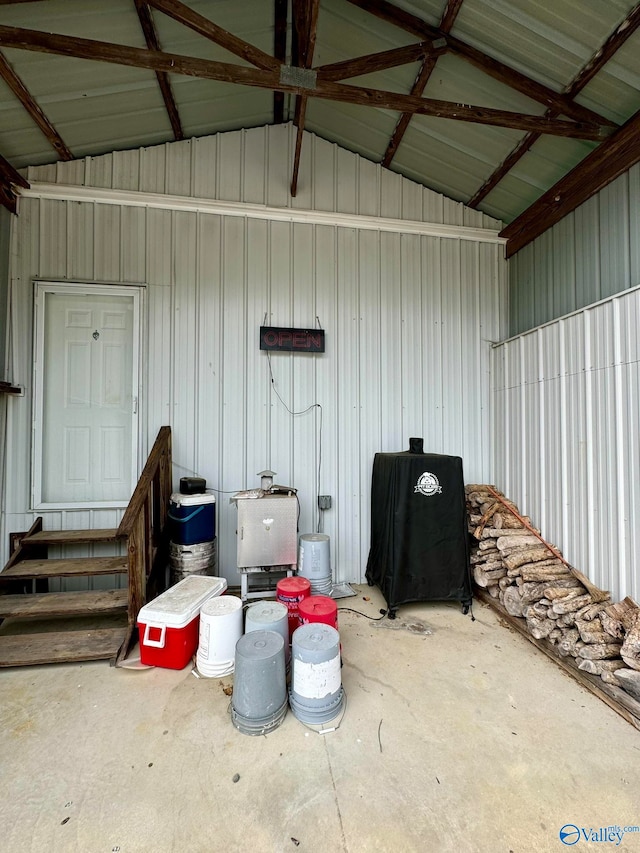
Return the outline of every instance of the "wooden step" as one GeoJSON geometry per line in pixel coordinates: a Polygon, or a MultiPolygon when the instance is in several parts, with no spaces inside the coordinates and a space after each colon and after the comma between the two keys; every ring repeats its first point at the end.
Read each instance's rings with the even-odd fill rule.
{"type": "Polygon", "coordinates": [[[127,627],[62,632],[28,633],[0,636],[0,667],[5,667],[96,660],[114,659],[126,637],[127,627]]]}
{"type": "Polygon", "coordinates": [[[115,557],[92,557],[61,559],[23,560],[3,570],[0,574],[0,580],[31,579],[65,577],[92,576],[127,573],[128,569],[127,557],[117,556],[115,557]]]}
{"type": "Polygon", "coordinates": [[[42,530],[29,534],[21,539],[21,545],[24,547],[50,545],[87,544],[103,542],[113,542],[118,540],[117,533],[117,528],[109,528],[105,529],[81,530],[42,530]]]}
{"type": "Polygon", "coordinates": [[[101,614],[110,614],[127,611],[128,595],[127,590],[103,590],[97,591],[11,595],[0,595],[0,618],[18,617],[22,618],[27,617],[36,618],[101,614]]]}

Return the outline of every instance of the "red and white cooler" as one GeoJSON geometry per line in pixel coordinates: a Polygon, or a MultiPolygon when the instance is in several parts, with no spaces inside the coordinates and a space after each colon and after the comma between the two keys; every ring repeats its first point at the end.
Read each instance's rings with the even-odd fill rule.
{"type": "Polygon", "coordinates": [[[137,618],[140,641],[140,658],[142,664],[173,669],[183,669],[195,653],[198,645],[200,610],[204,603],[211,598],[222,594],[227,589],[227,582],[224,578],[193,575],[185,578],[142,607],[137,618]]]}

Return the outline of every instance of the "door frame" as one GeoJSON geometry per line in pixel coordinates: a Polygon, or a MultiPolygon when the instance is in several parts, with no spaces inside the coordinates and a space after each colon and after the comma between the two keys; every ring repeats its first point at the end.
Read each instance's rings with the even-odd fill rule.
{"type": "Polygon", "coordinates": [[[76,282],[48,280],[34,280],[33,391],[31,490],[32,510],[65,510],[116,508],[125,508],[129,502],[131,494],[124,501],[47,502],[42,500],[44,371],[43,366],[45,323],[45,302],[47,294],[71,294],[91,296],[122,296],[133,297],[132,360],[132,432],[131,493],[135,487],[139,473],[140,427],[142,420],[140,409],[140,385],[143,333],[142,322],[145,286],[122,283],[112,284],[96,282],[76,282]]]}

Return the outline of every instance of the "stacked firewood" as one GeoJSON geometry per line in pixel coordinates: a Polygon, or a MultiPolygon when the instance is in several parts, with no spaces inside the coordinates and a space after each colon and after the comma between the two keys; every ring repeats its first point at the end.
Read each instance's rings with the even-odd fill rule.
{"type": "Polygon", "coordinates": [[[523,619],[530,634],[537,640],[545,640],[554,647],[558,655],[574,657],[579,669],[601,677],[603,681],[623,688],[640,702],[640,608],[630,597],[615,603],[578,571],[567,564],[558,548],[546,542],[528,518],[520,514],[518,508],[492,485],[466,485],[469,531],[472,537],[471,564],[475,584],[497,599],[511,616],[523,619]]]}

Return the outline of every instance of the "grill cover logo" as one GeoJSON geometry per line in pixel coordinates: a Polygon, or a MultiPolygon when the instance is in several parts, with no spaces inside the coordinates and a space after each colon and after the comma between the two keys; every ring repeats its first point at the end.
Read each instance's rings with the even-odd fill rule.
{"type": "Polygon", "coordinates": [[[414,493],[420,493],[425,496],[430,496],[442,493],[442,488],[439,483],[438,478],[432,473],[428,472],[424,472],[419,478],[414,489],[414,493]]]}

